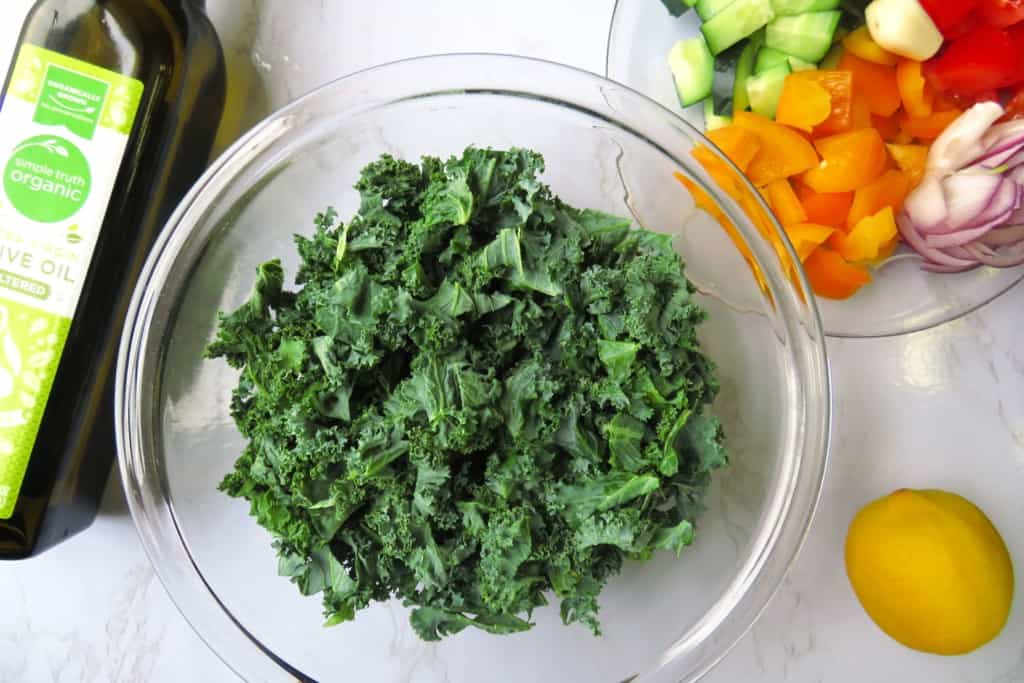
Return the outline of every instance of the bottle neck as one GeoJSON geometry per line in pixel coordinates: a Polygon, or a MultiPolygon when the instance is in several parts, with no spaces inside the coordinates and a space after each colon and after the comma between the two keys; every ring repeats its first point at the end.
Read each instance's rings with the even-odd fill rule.
{"type": "Polygon", "coordinates": [[[163,3],[170,11],[183,10],[189,7],[206,12],[206,0],[162,0],[163,3]]]}

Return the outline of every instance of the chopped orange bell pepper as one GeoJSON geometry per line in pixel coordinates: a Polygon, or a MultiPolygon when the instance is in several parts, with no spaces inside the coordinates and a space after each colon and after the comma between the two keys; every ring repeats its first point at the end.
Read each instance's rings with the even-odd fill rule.
{"type": "Polygon", "coordinates": [[[798,255],[801,262],[806,261],[810,254],[826,241],[835,231],[833,227],[804,222],[785,226],[785,231],[798,255]]]}
{"type": "Polygon", "coordinates": [[[901,130],[899,116],[895,115],[888,117],[883,117],[872,114],[871,117],[872,125],[870,126],[877,130],[884,141],[888,142],[894,140],[899,134],[901,130]]]}
{"type": "Polygon", "coordinates": [[[867,128],[816,140],[814,144],[823,159],[819,165],[803,174],[802,181],[817,192],[844,192],[854,190],[869,183],[879,176],[888,161],[885,145],[877,131],[872,128],[867,128]]]}
{"type": "Polygon", "coordinates": [[[891,66],[887,66],[867,61],[845,50],[839,62],[839,69],[853,72],[853,83],[854,91],[864,96],[871,112],[881,116],[891,116],[901,107],[901,100],[896,78],[896,69],[891,66]]]}
{"type": "Polygon", "coordinates": [[[922,74],[922,62],[902,58],[896,68],[897,80],[897,86],[900,94],[904,109],[909,116],[918,118],[928,116],[933,112],[935,93],[922,74]]]}
{"type": "MultiPolygon", "coordinates": [[[[901,128],[900,133],[892,140],[893,144],[898,145],[911,145],[914,141],[913,136],[908,133],[903,129],[901,128]]],[[[902,120],[901,125],[902,127],[902,120]]]]}
{"type": "Polygon", "coordinates": [[[854,90],[851,102],[850,124],[849,129],[854,130],[869,128],[873,127],[872,115],[869,101],[867,97],[858,90],[854,90]]]}
{"type": "Polygon", "coordinates": [[[778,179],[792,176],[817,166],[818,156],[810,142],[795,131],[752,112],[736,112],[733,125],[755,134],[760,141],[761,147],[749,164],[746,173],[753,184],[760,187],[778,179]]]}
{"type": "Polygon", "coordinates": [[[856,189],[852,205],[847,218],[847,227],[852,228],[859,225],[862,220],[877,213],[887,206],[898,213],[911,189],[911,182],[909,176],[902,171],[894,170],[889,170],[872,182],[856,189]]]}
{"type": "Polygon", "coordinates": [[[761,147],[760,139],[754,133],[739,127],[730,125],[705,133],[707,137],[742,171],[746,173],[748,166],[761,147]]]}
{"type": "Polygon", "coordinates": [[[779,222],[784,226],[800,223],[807,221],[807,215],[788,179],[778,179],[768,184],[765,188],[766,199],[779,222]]]}
{"type": "Polygon", "coordinates": [[[825,193],[819,193],[802,184],[797,184],[797,190],[798,196],[810,222],[835,227],[844,227],[853,199],[853,192],[825,193]]]}
{"type": "Polygon", "coordinates": [[[820,247],[812,252],[804,263],[804,269],[813,290],[817,295],[832,299],[845,299],[850,297],[871,280],[870,274],[865,268],[848,263],[839,253],[826,247],[820,247]]]}
{"type": "Polygon", "coordinates": [[[901,120],[901,128],[909,135],[916,139],[932,141],[936,138],[963,113],[957,109],[943,111],[936,111],[927,117],[912,118],[904,114],[901,120]]]}
{"type": "Polygon", "coordinates": [[[851,126],[851,105],[853,97],[853,73],[848,71],[806,70],[796,72],[787,77],[787,83],[791,80],[803,80],[816,83],[827,91],[830,97],[831,111],[829,117],[814,127],[813,135],[819,137],[849,131],[851,126]]]}
{"type": "Polygon", "coordinates": [[[929,147],[922,145],[896,144],[889,144],[886,148],[899,169],[907,174],[912,187],[916,187],[921,181],[926,169],[929,147]]]}
{"type": "Polygon", "coordinates": [[[811,134],[815,127],[828,119],[832,112],[831,93],[815,80],[790,76],[786,78],[778,104],[775,118],[778,123],[791,126],[811,134]]]}
{"type": "Polygon", "coordinates": [[[899,235],[892,206],[886,206],[875,214],[863,217],[852,230],[845,234],[837,235],[838,240],[830,243],[845,260],[852,262],[873,262],[888,255],[884,252],[887,247],[899,235]]]}
{"type": "Polygon", "coordinates": [[[890,66],[895,65],[898,60],[898,56],[883,49],[873,40],[867,26],[861,26],[843,39],[843,46],[845,50],[862,59],[878,64],[890,66]]]}

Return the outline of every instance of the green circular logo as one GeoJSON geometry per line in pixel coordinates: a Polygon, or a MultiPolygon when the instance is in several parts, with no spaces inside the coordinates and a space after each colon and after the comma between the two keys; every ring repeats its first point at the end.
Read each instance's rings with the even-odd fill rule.
{"type": "Polygon", "coordinates": [[[31,220],[43,223],[54,223],[68,219],[83,207],[89,195],[91,184],[91,176],[89,164],[83,153],[71,142],[58,136],[44,135],[27,139],[15,149],[4,170],[3,183],[8,199],[17,211],[31,220]]]}

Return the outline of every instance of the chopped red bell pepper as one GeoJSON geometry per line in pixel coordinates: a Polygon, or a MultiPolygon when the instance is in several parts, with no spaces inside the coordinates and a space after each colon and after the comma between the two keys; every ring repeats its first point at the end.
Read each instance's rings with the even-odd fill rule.
{"type": "Polygon", "coordinates": [[[1015,45],[1019,53],[1024,57],[1024,23],[1019,23],[1005,29],[1008,34],[1015,45]]]}
{"type": "Polygon", "coordinates": [[[1003,98],[1000,91],[992,90],[988,90],[970,95],[966,95],[958,93],[950,93],[949,95],[951,100],[959,110],[966,110],[975,104],[982,102],[994,102],[1002,104],[1003,98]]]}
{"type": "Polygon", "coordinates": [[[974,95],[1016,84],[1024,79],[1022,68],[1024,61],[1008,32],[986,25],[980,25],[961,37],[951,42],[939,56],[925,63],[923,72],[936,90],[945,93],[951,92],[966,95],[974,95]]]}
{"type": "Polygon", "coordinates": [[[921,5],[941,32],[948,37],[948,33],[960,24],[982,0],[919,0],[921,5]]]}
{"type": "Polygon", "coordinates": [[[968,15],[959,23],[945,31],[942,31],[943,35],[946,40],[955,40],[972,31],[978,26],[985,23],[975,11],[968,15]]]}
{"type": "Polygon", "coordinates": [[[1024,0],[981,0],[977,8],[977,15],[987,23],[997,28],[1005,28],[1024,21],[1024,0]]]}

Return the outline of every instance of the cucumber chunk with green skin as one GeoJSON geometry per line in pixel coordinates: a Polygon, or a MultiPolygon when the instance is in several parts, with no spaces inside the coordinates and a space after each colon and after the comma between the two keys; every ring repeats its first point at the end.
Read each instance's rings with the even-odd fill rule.
{"type": "Polygon", "coordinates": [[[765,47],[758,51],[754,68],[754,73],[761,73],[777,66],[788,62],[790,56],[776,49],[765,47]]]}
{"type": "Polygon", "coordinates": [[[816,64],[811,62],[808,62],[797,57],[792,56],[788,56],[787,60],[792,72],[809,70],[813,70],[818,68],[816,64]]]}
{"type": "Polygon", "coordinates": [[[669,54],[668,62],[681,106],[687,107],[707,98],[711,95],[714,76],[714,60],[703,37],[699,36],[695,38],[682,40],[674,44],[669,54]]]}
{"type": "Polygon", "coordinates": [[[698,0],[695,4],[695,9],[702,21],[708,21],[732,4],[736,0],[698,0]]]}
{"type": "Polygon", "coordinates": [[[786,16],[797,15],[810,12],[833,10],[838,9],[840,5],[840,0],[772,0],[773,7],[777,15],[782,16],[786,16]]]}
{"type": "Polygon", "coordinates": [[[833,70],[837,69],[841,59],[843,51],[843,45],[835,43],[819,64],[819,68],[823,70],[833,70]]]}
{"type": "Polygon", "coordinates": [[[662,3],[668,11],[672,17],[680,17],[692,7],[694,3],[689,0],[661,0],[662,3]]]}
{"type": "Polygon", "coordinates": [[[705,130],[709,132],[732,124],[732,117],[716,114],[712,98],[709,98],[704,101],[703,107],[705,130]]]}
{"type": "Polygon", "coordinates": [[[788,64],[792,71],[812,70],[818,68],[815,64],[787,54],[772,48],[763,48],[758,52],[754,70],[755,74],[761,73],[784,63],[788,64]]]}
{"type": "Polygon", "coordinates": [[[747,81],[747,91],[752,111],[766,117],[774,119],[785,81],[791,72],[788,62],[779,65],[761,73],[751,76],[747,81]]]}
{"type": "Polygon", "coordinates": [[[747,81],[755,71],[754,67],[756,56],[762,52],[763,38],[763,32],[759,31],[754,33],[744,47],[736,64],[734,89],[733,90],[733,111],[742,111],[748,109],[750,105],[747,90],[747,81]]]}
{"type": "Polygon", "coordinates": [[[732,4],[702,25],[701,30],[707,40],[711,52],[716,55],[747,37],[773,20],[775,16],[770,0],[735,0],[732,4]]]}
{"type": "Polygon", "coordinates": [[[796,16],[787,16],[777,17],[767,25],[765,42],[767,46],[808,62],[817,63],[824,57],[833,44],[833,38],[841,15],[840,11],[825,11],[823,12],[811,12],[796,16]]]}

